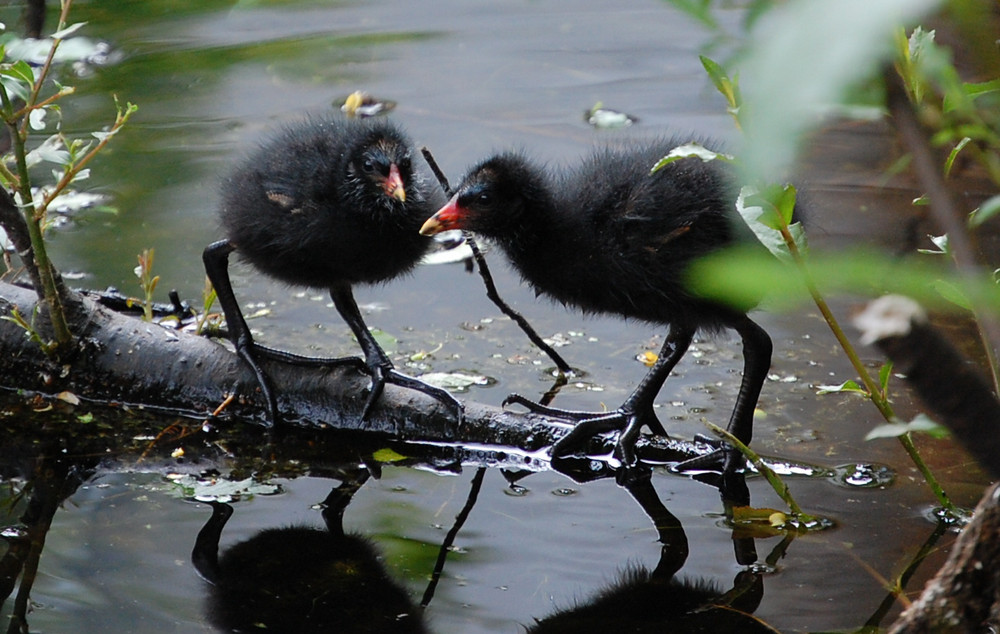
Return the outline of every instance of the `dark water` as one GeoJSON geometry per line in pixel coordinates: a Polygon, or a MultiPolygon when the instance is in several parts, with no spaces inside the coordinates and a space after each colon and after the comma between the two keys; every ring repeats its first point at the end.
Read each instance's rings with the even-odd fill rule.
{"type": "MultiPolygon", "coordinates": [[[[322,109],[358,88],[399,103],[391,117],[431,150],[454,181],[465,167],[496,149],[519,147],[548,162],[569,162],[600,140],[682,133],[726,140],[734,134],[723,103],[705,79],[696,55],[705,43],[703,31],[661,2],[593,2],[169,2],[145,1],[79,3],[71,21],[88,21],[81,34],[110,42],[122,59],[74,80],[81,94],[64,108],[67,122],[77,132],[97,129],[113,118],[112,93],[141,107],[133,122],[95,166],[89,186],[109,195],[117,216],[87,210],[53,234],[54,260],[63,270],[81,273],[78,285],[139,291],[132,270],[141,249],[155,247],[160,286],[196,302],[203,286],[200,251],[217,236],[214,214],[217,178],[271,126],[322,109]],[[599,101],[637,116],[640,123],[624,131],[596,131],[583,123],[582,112],[599,101]]],[[[873,408],[850,396],[816,397],[814,384],[837,384],[853,375],[815,310],[795,313],[758,315],[776,343],[771,379],[764,388],[754,446],[763,453],[830,467],[851,462],[883,462],[898,472],[894,485],[873,490],[841,486],[828,479],[790,479],[794,494],[805,510],[834,519],[837,528],[797,538],[763,580],[764,594],[756,615],[782,632],[858,628],[879,608],[886,580],[899,573],[935,527],[925,518],[934,500],[895,442],[861,440],[878,418],[873,408]]],[[[432,632],[514,632],[556,611],[584,601],[629,566],[655,567],[661,552],[652,522],[625,492],[609,480],[579,485],[555,473],[533,474],[512,491],[499,471],[489,471],[426,615],[432,632]]],[[[55,514],[32,595],[31,632],[214,632],[205,615],[206,586],[188,559],[197,533],[211,513],[206,505],[184,500],[161,474],[104,474],[84,484],[55,514]]],[[[511,390],[537,397],[548,387],[543,365],[516,329],[485,299],[478,278],[453,265],[420,267],[411,278],[357,293],[370,323],[398,337],[397,357],[442,346],[421,370],[471,370],[497,380],[462,397],[497,404],[511,390]]],[[[391,467],[359,489],[344,517],[346,528],[372,537],[392,574],[419,601],[445,534],[466,498],[473,470],[446,477],[421,470],[391,467]]],[[[562,391],[555,404],[583,410],[617,405],[646,370],[634,356],[659,345],[662,329],[610,319],[586,318],[536,299],[493,257],[500,290],[545,336],[563,332],[572,343],[560,352],[590,374],[562,391]]],[[[303,351],[353,355],[355,345],[323,295],[270,283],[237,265],[233,277],[243,303],[269,307],[270,315],[251,322],[263,342],[303,351]]],[[[739,381],[739,343],[725,336],[698,343],[661,394],[659,414],[669,432],[685,437],[701,431],[700,419],[725,422],[739,381]]],[[[680,574],[730,588],[740,570],[716,490],[688,479],[658,472],[653,482],[663,502],[683,523],[691,552],[680,574]]],[[[317,507],[336,482],[317,476],[281,481],[281,493],[239,502],[222,539],[223,548],[267,528],[323,524],[317,507]]],[[[920,441],[957,504],[973,505],[984,483],[963,453],[944,441],[920,441]]],[[[946,554],[940,549],[929,557],[906,588],[916,593],[946,554]]],[[[760,479],[749,482],[754,506],[783,506],[760,479]]],[[[903,390],[896,399],[897,414],[908,420],[919,410],[903,390]]],[[[781,540],[778,536],[756,540],[761,561],[781,540]]],[[[734,9],[722,19],[735,26],[741,14],[734,9]]],[[[16,25],[15,9],[7,9],[4,22],[16,25]]],[[[0,523],[14,523],[20,507],[0,523]]]]}

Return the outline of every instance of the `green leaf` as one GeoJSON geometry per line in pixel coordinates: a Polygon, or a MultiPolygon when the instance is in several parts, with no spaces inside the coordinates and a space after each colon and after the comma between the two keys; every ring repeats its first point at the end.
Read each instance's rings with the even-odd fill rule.
{"type": "Polygon", "coordinates": [[[722,66],[713,60],[701,54],[699,58],[711,81],[718,91],[726,98],[727,102],[731,108],[737,108],[741,105],[741,101],[738,88],[738,79],[730,77],[722,66]]]}
{"type": "Polygon", "coordinates": [[[994,79],[988,81],[975,83],[971,82],[963,83],[961,93],[956,94],[951,92],[946,93],[944,97],[943,106],[944,112],[951,112],[968,102],[981,96],[993,93],[1000,92],[1000,79],[994,79]]]}
{"type": "Polygon", "coordinates": [[[969,311],[973,310],[973,306],[964,292],[956,285],[946,280],[935,280],[932,284],[933,288],[944,298],[957,306],[969,311]]]}
{"type": "Polygon", "coordinates": [[[888,386],[892,373],[893,363],[890,360],[882,365],[879,372],[879,384],[883,395],[888,394],[888,386]]]}
{"type": "Polygon", "coordinates": [[[836,393],[856,393],[864,396],[868,396],[868,392],[863,388],[854,380],[848,380],[839,385],[821,385],[817,386],[818,390],[816,394],[821,395],[836,393]]]}
{"type": "Polygon", "coordinates": [[[1000,212],[1000,195],[995,195],[983,202],[981,206],[970,215],[969,223],[971,227],[977,227],[994,217],[1000,212]]]}
{"type": "Polygon", "coordinates": [[[378,328],[369,328],[369,330],[376,341],[383,350],[388,352],[395,350],[398,344],[398,339],[392,335],[378,328]]]}
{"type": "Polygon", "coordinates": [[[390,448],[383,448],[374,452],[372,456],[375,461],[382,463],[389,463],[401,461],[407,458],[403,455],[390,448]]]}
{"type": "Polygon", "coordinates": [[[29,86],[33,86],[35,78],[32,68],[25,60],[19,60],[11,64],[6,64],[0,65],[0,75],[12,78],[29,86]]]}
{"type": "Polygon", "coordinates": [[[802,252],[808,251],[804,231],[800,225],[788,225],[794,208],[796,195],[795,188],[789,185],[777,185],[761,190],[747,186],[742,188],[736,203],[737,210],[758,239],[774,256],[784,261],[791,261],[792,256],[781,230],[782,225],[787,225],[797,248],[802,252]]]}
{"type": "Polygon", "coordinates": [[[937,248],[937,250],[929,249],[918,249],[919,253],[935,255],[950,255],[948,238],[947,233],[939,236],[934,236],[928,235],[928,237],[937,248]]]}
{"type": "Polygon", "coordinates": [[[700,144],[695,142],[691,142],[673,148],[669,153],[658,161],[651,169],[651,173],[655,173],[667,165],[676,161],[686,158],[698,158],[705,162],[718,160],[731,163],[736,159],[731,155],[719,153],[709,150],[700,144]]]}
{"type": "Polygon", "coordinates": [[[711,12],[711,0],[666,0],[672,5],[679,10],[713,30],[717,30],[719,27],[717,22],[711,12]]]}
{"type": "Polygon", "coordinates": [[[923,414],[918,414],[910,423],[890,423],[877,426],[866,435],[865,441],[881,438],[893,438],[916,432],[927,434],[935,438],[945,438],[951,434],[947,429],[923,414]]]}
{"type": "Polygon", "coordinates": [[[948,176],[958,155],[961,151],[972,139],[966,136],[959,141],[949,154],[945,162],[944,169],[944,175],[948,176]]]}
{"type": "Polygon", "coordinates": [[[51,36],[52,39],[65,39],[65,38],[78,30],[86,24],[86,22],[79,22],[66,27],[65,28],[54,33],[51,36]]]}

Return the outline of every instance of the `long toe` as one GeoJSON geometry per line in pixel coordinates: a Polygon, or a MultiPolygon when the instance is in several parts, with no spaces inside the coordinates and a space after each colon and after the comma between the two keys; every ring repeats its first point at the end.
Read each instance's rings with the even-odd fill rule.
{"type": "Polygon", "coordinates": [[[712,471],[722,473],[731,461],[729,457],[734,450],[725,446],[691,458],[680,462],[673,466],[671,470],[678,473],[682,473],[712,471]]]}
{"type": "Polygon", "coordinates": [[[601,417],[605,414],[600,413],[571,410],[567,410],[545,406],[530,400],[523,396],[515,393],[512,393],[505,398],[501,405],[503,407],[513,404],[521,405],[530,411],[531,413],[576,421],[578,422],[601,417]]]}
{"type": "Polygon", "coordinates": [[[616,411],[600,416],[594,417],[578,422],[574,428],[553,445],[551,452],[553,458],[566,457],[585,449],[588,442],[595,436],[599,434],[623,429],[628,423],[627,415],[620,411],[616,411]]]}
{"type": "Polygon", "coordinates": [[[386,373],[385,380],[396,385],[421,392],[439,401],[453,409],[455,421],[455,427],[449,432],[453,438],[464,421],[464,406],[448,391],[392,369],[386,373]]]}

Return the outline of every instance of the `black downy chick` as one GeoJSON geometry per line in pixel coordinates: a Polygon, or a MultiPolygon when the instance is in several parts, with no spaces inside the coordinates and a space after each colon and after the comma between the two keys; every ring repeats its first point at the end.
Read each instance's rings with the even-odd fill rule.
{"type": "MultiPolygon", "coordinates": [[[[736,309],[695,296],[685,285],[684,272],[693,260],[744,239],[734,205],[735,197],[726,169],[717,163],[687,157],[651,174],[652,165],[680,143],[668,138],[635,147],[599,150],[577,167],[553,176],[520,154],[506,153],[487,159],[470,170],[452,199],[422,226],[424,236],[458,227],[493,239],[529,284],[538,292],[589,313],[613,314],[670,326],[658,360],[621,407],[610,413],[570,412],[541,407],[516,395],[507,398],[537,411],[575,419],[579,424],[553,447],[553,457],[568,456],[595,434],[621,429],[616,452],[628,467],[636,463],[634,446],[643,424],[658,434],[667,435],[653,412],[654,400],[670,372],[685,353],[697,330],[734,329],[743,339],[744,375],[727,429],[744,443],[750,443],[753,413],[771,361],[772,343],[767,333],[744,313],[753,306],[736,309]]],[[[743,464],[736,451],[725,451],[724,471],[731,474],[743,464]]]]}
{"type": "Polygon", "coordinates": [[[364,353],[363,368],[372,376],[371,387],[361,417],[366,418],[387,382],[423,392],[453,408],[460,422],[463,407],[449,392],[398,372],[369,331],[354,299],[352,287],[358,283],[373,284],[387,281],[412,270],[432,243],[417,233],[422,222],[445,199],[441,190],[414,171],[410,140],[389,122],[316,117],[284,129],[232,172],[223,184],[220,217],[227,238],[206,247],[203,257],[208,275],[218,294],[236,351],[253,369],[266,400],[270,422],[278,420],[277,397],[258,361],[260,356],[290,363],[317,365],[362,364],[358,358],[313,359],[256,345],[238,306],[228,274],[228,255],[235,250],[263,273],[293,285],[328,289],[336,308],[352,330],[364,353]]]}

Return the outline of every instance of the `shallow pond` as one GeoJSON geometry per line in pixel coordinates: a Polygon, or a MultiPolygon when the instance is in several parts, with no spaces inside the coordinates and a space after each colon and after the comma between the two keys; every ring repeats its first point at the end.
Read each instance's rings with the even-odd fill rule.
{"type": "MultiPolygon", "coordinates": [[[[132,124],[96,163],[89,186],[108,195],[117,215],[86,209],[52,233],[56,266],[78,275],[73,284],[94,288],[112,285],[138,295],[133,269],[141,249],[155,248],[160,285],[197,304],[204,282],[200,251],[218,235],[214,213],[218,179],[269,127],[320,110],[359,88],[399,103],[390,116],[431,149],[452,181],[469,165],[497,149],[520,148],[547,162],[570,162],[601,140],[673,134],[730,140],[733,126],[697,61],[706,34],[662,2],[631,0],[615,3],[503,2],[168,2],[144,0],[78,4],[71,21],[88,21],[81,34],[110,43],[117,59],[71,80],[81,94],[63,109],[74,131],[96,130],[113,118],[112,92],[141,106],[132,124]],[[639,122],[623,130],[594,130],[582,114],[598,101],[636,116],[639,122]]],[[[763,595],[754,615],[781,631],[856,629],[880,610],[888,581],[901,572],[936,527],[929,518],[934,499],[894,440],[862,441],[878,416],[873,408],[854,396],[816,396],[816,385],[841,383],[853,374],[815,310],[756,314],[776,342],[771,377],[764,389],[753,443],[758,452],[830,468],[851,463],[887,464],[897,475],[889,486],[860,489],[830,478],[790,478],[799,505],[834,522],[834,527],[783,543],[780,535],[755,539],[763,595]]],[[[554,472],[534,473],[513,485],[496,469],[486,471],[477,502],[458,535],[425,616],[433,633],[516,632],[561,609],[582,605],[631,567],[656,568],[662,552],[652,520],[624,489],[607,479],[580,485],[554,472]]],[[[216,632],[207,615],[208,585],[196,574],[189,555],[212,509],[187,498],[158,470],[139,467],[130,472],[101,472],[85,481],[56,512],[31,595],[30,630],[42,632],[216,632]]],[[[468,370],[493,379],[460,396],[497,405],[510,391],[538,398],[551,382],[541,357],[485,297],[479,279],[459,265],[421,266],[411,277],[357,293],[369,323],[396,337],[395,358],[437,349],[418,372],[468,370]]],[[[445,476],[426,469],[388,467],[358,490],[344,514],[344,528],[371,538],[391,575],[417,604],[427,587],[441,543],[467,499],[475,469],[445,476]]],[[[546,337],[560,332],[569,343],[559,351],[587,375],[562,389],[555,405],[591,410],[618,405],[646,370],[635,356],[659,346],[664,329],[612,319],[587,318],[535,298],[497,257],[490,258],[500,291],[546,337]]],[[[305,353],[355,354],[355,345],[324,294],[290,289],[236,265],[233,278],[244,305],[269,309],[250,323],[263,342],[305,353]]],[[[703,431],[701,419],[725,423],[739,383],[739,342],[726,335],[698,341],[660,394],[658,414],[669,432],[684,438],[703,431]]],[[[657,471],[652,481],[661,500],[684,528],[689,553],[679,574],[728,591],[748,562],[738,562],[717,490],[690,479],[657,471]]],[[[221,540],[222,550],[263,530],[294,525],[324,526],[319,507],[339,480],[315,474],[276,481],[278,492],[239,500],[221,540]]],[[[957,504],[974,505],[985,480],[964,454],[946,441],[920,440],[927,458],[957,504]]],[[[954,535],[946,534],[907,584],[914,594],[942,561],[954,535]]],[[[762,478],[748,480],[754,506],[783,507],[762,478]]],[[[894,404],[903,419],[919,410],[901,384],[894,404]]],[[[24,507],[7,504],[0,525],[14,524],[24,507]]],[[[828,207],[839,192],[821,187],[811,194],[828,207]]],[[[742,14],[735,8],[721,17],[735,29],[742,14]]],[[[4,23],[17,24],[16,8],[5,8],[4,23]]],[[[900,609],[896,601],[880,623],[887,624],[900,609]]],[[[836,301],[838,313],[846,316],[851,302],[836,301]]],[[[867,360],[876,368],[880,358],[869,348],[867,360]]]]}

